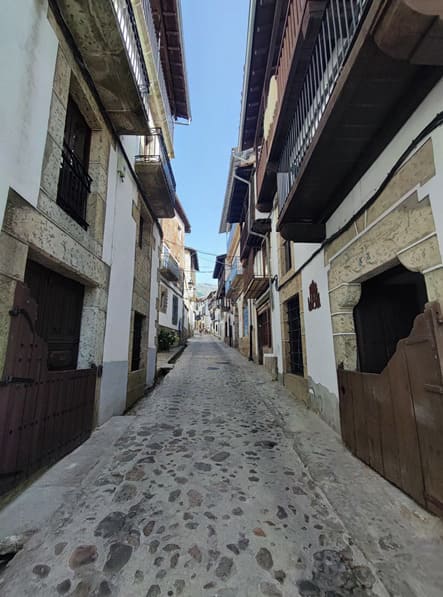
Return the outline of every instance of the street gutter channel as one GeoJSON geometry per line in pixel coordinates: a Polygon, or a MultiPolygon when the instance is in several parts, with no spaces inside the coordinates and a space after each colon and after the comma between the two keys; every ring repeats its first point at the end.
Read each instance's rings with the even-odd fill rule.
{"type": "MultiPolygon", "coordinates": [[[[173,370],[173,366],[183,353],[189,344],[185,343],[177,348],[170,357],[167,361],[167,365],[171,366],[161,366],[156,369],[156,373],[154,382],[152,386],[146,388],[143,395],[137,400],[124,412],[124,416],[134,416],[131,412],[139,403],[143,399],[151,395],[154,390],[162,384],[167,374],[173,370]]],[[[163,351],[158,354],[165,354],[163,351]]]]}

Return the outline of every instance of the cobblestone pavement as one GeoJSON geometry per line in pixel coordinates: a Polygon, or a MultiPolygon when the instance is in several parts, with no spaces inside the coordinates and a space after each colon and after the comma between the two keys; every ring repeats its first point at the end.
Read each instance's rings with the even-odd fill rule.
{"type": "MultiPolygon", "coordinates": [[[[60,508],[47,527],[35,535],[4,572],[0,594],[6,596],[51,595],[146,597],[171,596],[268,597],[362,597],[395,595],[428,597],[442,594],[438,588],[441,576],[433,580],[425,592],[413,591],[414,581],[418,587],[426,571],[411,572],[411,560],[402,556],[401,546],[389,534],[379,551],[396,564],[384,566],[362,552],[372,553],[369,540],[353,535],[310,472],[295,448],[294,434],[284,421],[296,403],[277,382],[271,382],[262,370],[214,339],[206,337],[192,341],[174,369],[156,389],[133,409],[131,426],[109,448],[106,461],[78,489],[78,495],[60,508]]],[[[439,526],[432,537],[433,553],[441,562],[443,553],[439,526]]],[[[389,485],[391,493],[410,508],[410,502],[389,485]]],[[[436,519],[420,513],[423,529],[436,519]]],[[[307,437],[311,452],[316,452],[316,443],[307,437]]],[[[368,469],[349,456],[362,473],[368,469]]],[[[372,521],[363,521],[363,525],[378,525],[372,521]]]]}

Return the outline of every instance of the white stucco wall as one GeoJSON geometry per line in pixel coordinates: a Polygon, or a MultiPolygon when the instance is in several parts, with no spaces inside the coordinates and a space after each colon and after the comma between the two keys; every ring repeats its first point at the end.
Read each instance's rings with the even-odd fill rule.
{"type": "Polygon", "coordinates": [[[161,279],[161,284],[168,289],[168,300],[166,313],[159,311],[159,325],[178,331],[179,327],[179,323],[183,318],[183,300],[180,294],[178,289],[176,290],[172,284],[165,280],[161,279]],[[177,324],[172,324],[173,302],[173,295],[176,295],[178,298],[178,313],[177,324]]]}
{"type": "MultiPolygon", "coordinates": [[[[128,348],[129,344],[134,268],[134,256],[136,237],[136,224],[132,217],[132,203],[137,199],[137,188],[133,179],[127,174],[122,181],[115,170],[109,170],[109,179],[113,181],[108,186],[110,204],[114,204],[114,210],[108,209],[106,213],[104,244],[109,257],[110,252],[111,267],[104,350],[103,375],[99,408],[98,423],[101,424],[114,415],[123,414],[126,403],[126,391],[128,368],[128,348]]],[[[110,164],[114,165],[122,158],[111,149],[110,164]]]]}
{"type": "Polygon", "coordinates": [[[141,142],[143,138],[139,136],[133,135],[120,135],[120,140],[129,159],[133,164],[135,156],[141,154],[141,142]]]}
{"type": "Polygon", "coordinates": [[[304,322],[305,326],[308,375],[312,378],[314,382],[323,386],[332,393],[338,396],[337,378],[335,368],[335,360],[331,316],[329,300],[328,281],[327,271],[324,265],[324,255],[323,250],[302,270],[302,282],[304,302],[304,322]],[[312,281],[316,282],[320,296],[321,307],[310,311],[308,307],[309,287],[312,281]]]}
{"type": "Polygon", "coordinates": [[[0,33],[1,44],[0,63],[0,129],[1,133],[0,150],[0,226],[2,225],[9,187],[13,189],[33,206],[37,204],[43,158],[47,132],[53,81],[58,43],[56,36],[47,19],[48,2],[41,0],[3,0],[1,4],[0,33]]]}
{"type": "Polygon", "coordinates": [[[270,238],[270,253],[271,271],[270,273],[272,277],[277,276],[277,284],[273,283],[272,287],[271,320],[272,331],[273,353],[277,358],[278,373],[283,374],[283,352],[282,341],[281,312],[280,301],[278,289],[278,283],[279,263],[278,259],[279,235],[276,231],[276,226],[278,218],[278,208],[277,204],[271,215],[272,227],[270,238]]]}

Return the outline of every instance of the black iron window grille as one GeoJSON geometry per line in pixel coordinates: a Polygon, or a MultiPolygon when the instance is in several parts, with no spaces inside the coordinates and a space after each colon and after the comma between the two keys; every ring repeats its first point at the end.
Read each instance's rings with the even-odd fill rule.
{"type": "Polygon", "coordinates": [[[289,364],[291,373],[300,375],[304,375],[302,339],[300,308],[299,295],[296,295],[287,302],[288,331],[289,341],[289,364]]]}
{"type": "Polygon", "coordinates": [[[57,199],[57,203],[75,220],[86,230],[88,226],[86,220],[87,198],[91,188],[92,179],[87,172],[83,164],[68,145],[64,143],[62,154],[57,199]]]}
{"type": "Polygon", "coordinates": [[[173,325],[177,325],[178,321],[178,298],[175,294],[173,297],[172,317],[172,323],[173,325]]]}

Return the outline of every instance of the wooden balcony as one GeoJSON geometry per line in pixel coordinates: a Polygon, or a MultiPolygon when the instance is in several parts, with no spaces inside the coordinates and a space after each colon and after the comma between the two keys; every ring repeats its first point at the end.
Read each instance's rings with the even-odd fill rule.
{"type": "Polygon", "coordinates": [[[260,218],[250,221],[248,213],[244,222],[240,237],[240,258],[243,259],[247,257],[251,249],[260,247],[263,242],[263,235],[270,233],[271,229],[271,222],[270,218],[260,218]]]}
{"type": "Polygon", "coordinates": [[[251,251],[245,263],[243,278],[244,299],[258,299],[269,287],[269,277],[262,274],[256,273],[254,267],[255,251],[251,251]]]}
{"type": "Polygon", "coordinates": [[[62,29],[68,29],[78,49],[97,90],[101,101],[117,133],[130,135],[148,133],[148,102],[149,82],[138,33],[130,0],[102,0],[98,2],[87,0],[50,0],[50,5],[62,29]]]}
{"type": "Polygon", "coordinates": [[[218,280],[218,284],[217,295],[216,294],[217,299],[223,299],[225,296],[225,286],[224,269],[223,269],[218,280]]]}
{"type": "MultiPolygon", "coordinates": [[[[280,209],[278,228],[284,238],[297,242],[319,242],[324,239],[326,221],[426,96],[443,74],[443,7],[430,11],[431,5],[412,0],[399,0],[390,4],[375,0],[356,0],[353,4],[338,0],[328,4],[319,25],[316,39],[298,96],[290,112],[291,120],[283,142],[277,141],[279,156],[276,179],[280,209]]],[[[269,175],[269,163],[264,178],[269,175]]]]}
{"type": "Polygon", "coordinates": [[[150,134],[146,138],[145,150],[144,154],[136,156],[135,161],[135,169],[144,190],[149,200],[150,204],[155,216],[159,218],[174,218],[175,211],[176,184],[171,165],[163,139],[161,129],[151,129],[150,134]]]}

